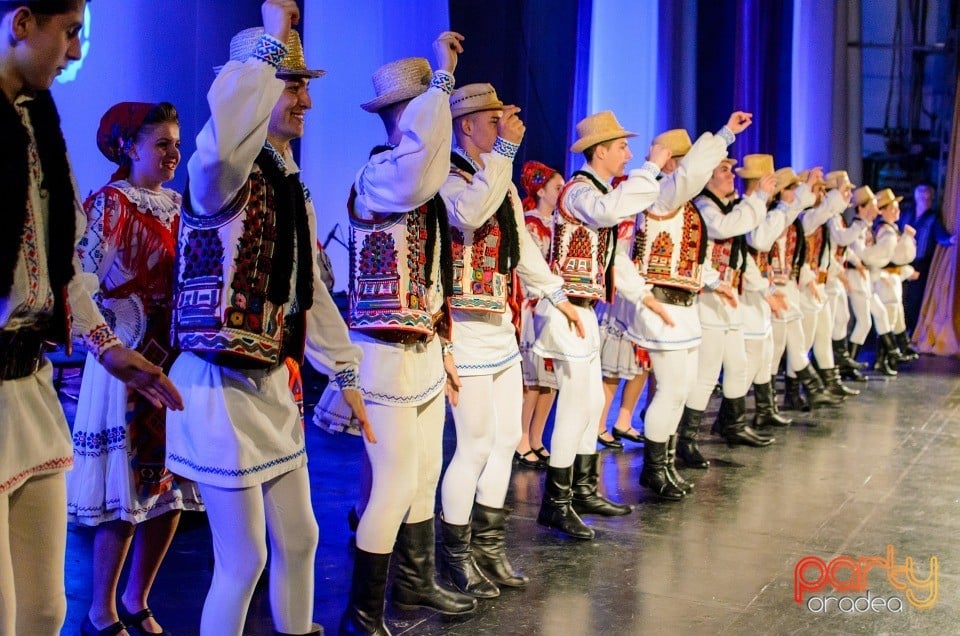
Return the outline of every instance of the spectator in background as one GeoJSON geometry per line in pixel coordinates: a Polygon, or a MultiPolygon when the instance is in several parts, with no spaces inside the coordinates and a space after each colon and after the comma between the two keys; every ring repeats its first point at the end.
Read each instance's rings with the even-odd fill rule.
{"type": "Polygon", "coordinates": [[[905,287],[903,296],[908,334],[915,328],[919,315],[926,285],[936,245],[949,246],[955,240],[945,228],[940,209],[934,207],[935,190],[930,183],[921,183],[915,187],[913,205],[901,214],[899,225],[901,230],[908,224],[916,229],[917,255],[913,265],[919,276],[916,280],[910,281],[905,287]]]}

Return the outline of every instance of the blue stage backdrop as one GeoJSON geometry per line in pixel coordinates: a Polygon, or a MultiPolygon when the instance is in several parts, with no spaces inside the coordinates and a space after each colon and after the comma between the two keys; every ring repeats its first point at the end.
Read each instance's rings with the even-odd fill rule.
{"type": "MultiPolygon", "coordinates": [[[[794,160],[797,170],[818,162],[835,169],[858,145],[846,137],[860,132],[849,126],[859,115],[857,104],[849,103],[850,114],[841,123],[837,107],[845,81],[858,88],[860,78],[843,56],[833,55],[842,32],[857,30],[860,2],[855,0],[839,14],[832,0],[711,0],[418,0],[303,0],[302,32],[309,65],[329,70],[327,76],[311,83],[313,103],[299,157],[317,205],[320,239],[333,233],[345,239],[346,201],[350,185],[372,146],[384,140],[380,120],[358,107],[374,95],[370,75],[380,64],[408,55],[432,57],[431,43],[439,32],[451,28],[464,32],[466,49],[456,74],[458,83],[491,82],[506,102],[519,104],[528,129],[516,167],[533,157],[571,173],[583,160],[568,154],[576,120],[603,109],[613,109],[624,126],[639,134],[633,145],[638,166],[653,136],[667,128],[686,127],[692,136],[719,128],[734,108],[754,111],[755,123],[731,150],[735,157],[754,152],[772,152],[781,166],[794,160]]],[[[165,0],[161,11],[153,0],[97,0],[91,4],[88,52],[74,80],[54,87],[82,194],[103,185],[113,168],[95,149],[95,131],[102,113],[115,102],[125,100],[172,101],[181,111],[184,161],[194,149],[194,138],[209,114],[205,96],[213,77],[212,67],[226,60],[230,37],[241,28],[260,24],[260,0],[165,0]]],[[[347,250],[333,242],[329,248],[341,290],[347,283],[347,250]]],[[[182,166],[173,187],[184,188],[187,172],[182,166]]]]}

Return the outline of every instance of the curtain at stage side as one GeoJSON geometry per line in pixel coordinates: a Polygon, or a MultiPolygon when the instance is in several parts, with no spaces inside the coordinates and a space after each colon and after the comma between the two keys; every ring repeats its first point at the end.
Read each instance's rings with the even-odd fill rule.
{"type": "MultiPolygon", "coordinates": [[[[688,131],[694,136],[705,131],[714,132],[727,121],[728,116],[734,109],[734,92],[735,44],[733,40],[738,28],[737,23],[736,0],[717,0],[713,2],[698,2],[696,17],[696,50],[695,89],[697,97],[696,121],[695,130],[688,131]]],[[[757,150],[738,141],[731,150],[731,155],[738,157],[757,150]]]]}
{"type": "Polygon", "coordinates": [[[449,4],[450,28],[465,35],[464,50],[455,73],[458,86],[478,82],[491,83],[504,103],[517,105],[522,109],[519,115],[526,125],[526,133],[515,162],[515,179],[525,160],[536,159],[563,171],[567,159],[568,133],[578,78],[577,67],[581,5],[585,4],[589,17],[590,0],[497,0],[469,1],[451,0],[449,4]]]}
{"type": "Polygon", "coordinates": [[[745,154],[759,152],[773,154],[777,166],[787,165],[791,158],[791,81],[793,0],[770,2],[763,0],[736,0],[737,25],[736,36],[734,83],[734,108],[754,113],[754,123],[740,135],[734,155],[741,157],[745,154]]]}
{"type": "MultiPolygon", "coordinates": [[[[926,288],[920,316],[913,338],[919,351],[944,355],[960,355],[960,343],[957,338],[960,333],[960,297],[957,274],[960,252],[954,240],[953,245],[936,247],[926,288]]],[[[956,94],[945,190],[942,209],[945,228],[955,237],[960,224],[960,83],[958,83],[956,94]]]]}
{"type": "Polygon", "coordinates": [[[706,130],[713,132],[725,122],[725,118],[710,125],[704,129],[697,129],[698,95],[696,80],[696,67],[698,55],[697,25],[698,4],[696,0],[660,0],[658,6],[659,15],[658,21],[656,91],[656,101],[654,135],[672,128],[685,128],[693,138],[706,130]]]}

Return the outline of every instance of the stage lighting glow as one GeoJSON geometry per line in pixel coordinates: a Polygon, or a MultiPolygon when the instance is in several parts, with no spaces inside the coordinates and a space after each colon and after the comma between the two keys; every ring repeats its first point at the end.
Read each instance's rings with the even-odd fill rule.
{"type": "Polygon", "coordinates": [[[81,68],[90,48],[91,14],[91,10],[89,5],[85,6],[83,25],[79,36],[81,41],[81,56],[79,60],[71,63],[57,76],[56,81],[62,84],[68,83],[75,80],[79,71],[81,68]]]}

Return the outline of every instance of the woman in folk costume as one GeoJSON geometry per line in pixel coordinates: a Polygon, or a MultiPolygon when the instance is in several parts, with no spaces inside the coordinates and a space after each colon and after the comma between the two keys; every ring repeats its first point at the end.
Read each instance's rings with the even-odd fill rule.
{"type": "MultiPolygon", "coordinates": [[[[557,383],[552,360],[541,358],[532,349],[536,334],[534,327],[533,314],[539,299],[525,294],[522,303],[520,340],[521,368],[524,384],[521,439],[516,449],[515,458],[519,465],[529,468],[545,469],[550,455],[543,442],[543,433],[556,395],[557,383]]],[[[553,237],[553,217],[559,194],[564,184],[562,174],[540,162],[528,161],[522,166],[521,183],[526,194],[522,202],[526,229],[545,261],[549,263],[553,237]]]]}
{"type": "Polygon", "coordinates": [[[809,272],[809,280],[801,282],[801,307],[806,349],[808,353],[812,350],[817,369],[829,394],[841,401],[860,392],[842,385],[834,359],[832,338],[834,322],[832,302],[828,290],[836,280],[836,272],[831,269],[835,232],[831,232],[827,222],[839,217],[849,204],[853,188],[846,171],[832,171],[824,177],[826,192],[814,207],[802,213],[801,220],[805,237],[805,272],[809,272]]]}
{"type": "Polygon", "coordinates": [[[578,138],[570,151],[584,153],[587,164],[568,181],[559,197],[551,268],[564,279],[563,291],[572,300],[584,326],[587,337],[581,338],[568,327],[568,318],[550,303],[539,303],[534,318],[538,335],[533,348],[538,355],[554,359],[559,391],[547,478],[537,522],[574,538],[590,540],[595,532],[583,523],[579,514],[627,515],[632,508],[613,503],[598,493],[599,467],[596,451],[596,426],[604,401],[599,355],[600,343],[599,327],[593,307],[598,300],[611,299],[614,288],[613,274],[619,270],[617,284],[626,297],[651,304],[657,311],[664,311],[646,289],[631,262],[621,269],[614,264],[616,225],[653,203],[659,191],[656,179],[670,152],[661,146],[652,146],[647,162],[639,169],[630,170],[629,177],[614,190],[609,184],[614,177],[623,175],[631,155],[626,138],[636,136],[622,128],[612,112],[606,111],[582,119],[576,126],[578,138]]]}
{"type": "Polygon", "coordinates": [[[348,204],[351,227],[351,279],[349,323],[355,339],[364,351],[361,388],[377,440],[365,439],[365,449],[372,467],[372,489],[357,529],[350,600],[339,626],[342,634],[390,634],[384,622],[384,597],[391,554],[397,561],[392,600],[401,609],[424,607],[446,614],[466,614],[476,610],[476,599],[438,586],[435,580],[435,497],[441,470],[445,390],[455,405],[460,384],[450,342],[450,315],[444,297],[453,289],[453,267],[449,225],[440,188],[449,175],[452,127],[449,102],[462,36],[446,31],[433,43],[438,68],[434,72],[425,58],[405,58],[384,65],[372,75],[377,96],[361,107],[380,116],[386,130],[386,144],[375,146],[367,162],[358,172],[348,204]]]}
{"type": "MultiPolygon", "coordinates": [[[[853,302],[852,295],[855,287],[864,283],[868,275],[868,270],[853,254],[850,246],[868,231],[868,225],[858,216],[861,205],[867,198],[874,199],[872,192],[867,195],[868,187],[864,186],[853,191],[851,201],[855,214],[848,223],[844,215],[839,215],[827,221],[831,239],[835,247],[831,254],[827,293],[833,315],[832,340],[834,357],[841,379],[863,382],[867,379],[861,372],[866,365],[859,363],[851,356],[848,337],[853,302]]],[[[867,307],[866,314],[869,325],[869,311],[867,307]]]]}
{"type": "Polygon", "coordinates": [[[888,188],[877,193],[877,203],[881,217],[877,223],[875,233],[877,242],[891,242],[891,236],[896,245],[888,263],[872,271],[874,288],[885,309],[892,334],[880,336],[877,359],[899,358],[898,362],[914,361],[918,356],[905,351],[899,344],[907,344],[905,317],[903,303],[903,280],[915,280],[917,274],[911,264],[916,257],[917,247],[914,228],[907,225],[901,233],[897,224],[900,216],[899,202],[904,198],[895,196],[892,190],[888,188]]]}
{"type": "Polygon", "coordinates": [[[59,635],[67,609],[64,585],[64,558],[67,538],[65,473],[74,463],[69,428],[53,382],[52,366],[44,354],[48,342],[55,342],[69,351],[76,336],[108,371],[145,396],[154,407],[183,408],[179,394],[159,367],[120,342],[90,295],[99,286],[95,276],[83,272],[76,248],[86,223],[61,128],[58,110],[49,89],[56,77],[69,63],[80,59],[85,0],[0,2],[0,137],[3,141],[0,174],[3,196],[0,206],[0,634],[59,635]]]}
{"type": "MultiPolygon", "coordinates": [[[[620,315],[624,302],[621,295],[615,295],[612,303],[599,301],[595,309],[599,321],[601,336],[601,371],[603,376],[604,406],[598,422],[597,443],[606,448],[623,449],[623,439],[639,443],[643,440],[640,434],[632,425],[633,416],[649,376],[651,364],[648,352],[626,336],[624,323],[620,315]],[[622,380],[623,386],[616,419],[612,430],[608,430],[608,415],[622,380]]],[[[636,219],[628,219],[620,223],[617,229],[617,253],[630,256],[635,236],[636,219]]],[[[655,389],[655,384],[651,382],[648,402],[655,389]]],[[[612,183],[615,188],[623,178],[618,176],[612,183]]]]}
{"type": "Polygon", "coordinates": [[[570,328],[583,337],[581,318],[562,291],[563,279],[552,273],[537,246],[522,229],[523,219],[518,192],[511,181],[513,160],[525,130],[516,106],[503,105],[490,84],[470,84],[456,90],[450,97],[455,142],[452,153],[450,174],[440,190],[450,222],[453,256],[453,287],[448,299],[453,320],[452,345],[461,386],[452,408],[457,434],[457,448],[445,471],[441,489],[442,511],[439,569],[459,590],[481,599],[499,595],[499,586],[524,587],[528,580],[513,570],[505,551],[506,516],[504,503],[509,485],[513,453],[519,440],[523,386],[514,320],[519,309],[511,306],[512,292],[519,277],[528,293],[541,295],[568,319],[570,328]]]}
{"type": "Polygon", "coordinates": [[[691,201],[709,181],[714,169],[726,156],[726,150],[737,134],[749,125],[751,115],[737,111],[717,134],[704,133],[692,146],[687,132],[680,129],[667,132],[655,139],[671,150],[671,157],[664,167],[665,174],[657,200],[638,217],[631,262],[649,286],[646,291],[661,304],[664,316],[636,303],[626,323],[628,337],[649,351],[658,389],[648,408],[644,424],[644,463],[639,482],[661,499],[676,501],[690,493],[694,487],[677,472],[674,462],[677,428],[698,374],[698,353],[702,333],[696,299],[702,288],[723,295],[728,303],[736,304],[735,293],[729,284],[722,281],[707,257],[707,231],[703,218],[691,201]]]}
{"type": "MultiPolygon", "coordinates": [[[[826,392],[822,382],[807,358],[806,340],[803,331],[799,280],[809,281],[812,277],[805,263],[805,241],[799,213],[818,202],[814,193],[822,184],[819,169],[812,171],[818,182],[803,189],[798,187],[803,180],[790,167],[776,170],[777,185],[775,195],[767,205],[775,208],[782,200],[788,207],[784,230],[772,243],[769,250],[757,253],[757,263],[763,275],[772,280],[784,294],[787,307],[777,316],[772,316],[774,344],[771,372],[775,371],[785,351],[787,356],[787,364],[785,408],[801,409],[799,389],[800,382],[805,386],[812,406],[835,405],[840,401],[826,392]]],[[[754,180],[760,176],[738,169],[737,174],[745,180],[747,193],[756,187],[754,180]]]]}
{"type": "MultiPolygon", "coordinates": [[[[162,632],[147,606],[149,593],[179,520],[180,510],[202,510],[198,489],[193,482],[179,478],[164,467],[165,441],[165,409],[157,408],[112,376],[88,353],[74,424],[74,469],[67,476],[68,519],[80,525],[95,527],[92,604],[83,624],[83,633],[94,633],[120,620],[130,627],[149,633],[162,632]],[[132,543],[133,547],[130,572],[119,606],[116,602],[118,579],[132,543]]],[[[182,197],[162,184],[172,180],[181,155],[178,114],[172,105],[126,102],[111,107],[101,120],[96,145],[107,158],[120,166],[110,182],[86,201],[87,229],[77,248],[83,269],[99,278],[98,303],[123,343],[168,371],[177,353],[169,344],[175,242],[182,197]]]]}
{"type": "Polygon", "coordinates": [[[270,544],[270,605],[276,631],[289,634],[318,634],[321,628],[312,622],[314,595],[314,562],[319,532],[311,504],[302,418],[289,385],[292,375],[285,358],[304,359],[333,377],[361,423],[369,427],[358,386],[361,351],[349,341],[347,329],[319,275],[316,257],[316,222],[312,199],[301,180],[290,143],[303,135],[306,112],[313,106],[306,87],[324,72],[306,67],[296,25],[300,14],[295,1],[267,0],[262,6],[263,26],[240,31],[231,41],[230,59],[219,71],[208,93],[212,116],[197,137],[197,149],[188,162],[190,196],[185,198],[179,232],[173,333],[182,352],[170,371],[185,386],[189,408],[182,417],[167,415],[167,468],[198,481],[208,513],[216,558],[212,583],[204,603],[200,634],[241,634],[252,594],[267,560],[267,540],[270,544]]]}

